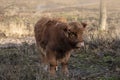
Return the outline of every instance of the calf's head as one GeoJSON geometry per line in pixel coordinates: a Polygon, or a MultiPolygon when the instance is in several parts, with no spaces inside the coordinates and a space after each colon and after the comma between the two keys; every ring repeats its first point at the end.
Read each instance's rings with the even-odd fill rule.
{"type": "Polygon", "coordinates": [[[83,36],[82,36],[85,29],[87,25],[86,23],[73,22],[67,23],[69,24],[65,23],[57,23],[55,26],[61,30],[63,31],[60,31],[64,34],[60,34],[66,36],[67,39],[70,44],[73,48],[79,48],[85,45],[84,44],[83,36]]]}
{"type": "Polygon", "coordinates": [[[86,23],[72,22],[69,23],[68,32],[67,30],[68,34],[68,37],[71,43],[72,44],[73,44],[75,48],[79,48],[85,45],[84,44],[83,36],[82,36],[85,29],[87,25],[86,23]]]}

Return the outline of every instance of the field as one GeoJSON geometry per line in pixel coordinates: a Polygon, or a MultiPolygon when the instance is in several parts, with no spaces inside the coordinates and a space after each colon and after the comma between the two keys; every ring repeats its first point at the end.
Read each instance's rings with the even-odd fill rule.
{"type": "MultiPolygon", "coordinates": [[[[120,80],[120,27],[119,29],[120,21],[120,0],[111,0],[107,1],[107,31],[103,31],[99,30],[99,4],[98,0],[91,0],[91,3],[86,0],[73,0],[74,2],[70,1],[70,3],[68,4],[67,0],[64,2],[61,1],[59,5],[58,0],[39,1],[37,0],[33,1],[27,0],[26,1],[20,0],[22,1],[18,2],[15,0],[9,1],[11,0],[1,0],[0,7],[0,80],[120,80]],[[69,64],[70,76],[68,77],[65,76],[60,73],[60,71],[57,72],[58,77],[54,78],[50,77],[47,72],[43,71],[40,64],[39,53],[38,53],[36,48],[33,30],[34,30],[34,26],[37,21],[41,16],[58,17],[63,17],[67,19],[67,21],[74,21],[74,20],[82,22],[86,22],[88,25],[84,35],[85,43],[85,48],[78,51],[73,51],[70,59],[69,64]],[[48,4],[53,2],[54,6],[49,5],[48,4]],[[39,5],[47,5],[49,6],[42,6],[42,7],[39,5]],[[30,2],[30,4],[29,5],[26,3],[30,2]],[[78,2],[83,4],[77,4],[78,2]],[[74,6],[69,6],[69,4],[72,5],[74,6]],[[6,4],[6,6],[4,5],[2,4],[6,4]]],[[[61,69],[61,67],[58,68],[61,69]]]]}

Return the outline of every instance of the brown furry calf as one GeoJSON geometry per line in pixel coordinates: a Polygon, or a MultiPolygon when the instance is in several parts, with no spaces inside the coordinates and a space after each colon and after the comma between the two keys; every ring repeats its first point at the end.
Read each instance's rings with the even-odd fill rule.
{"type": "Polygon", "coordinates": [[[36,23],[35,28],[35,30],[34,28],[36,43],[39,51],[40,51],[42,63],[44,63],[44,65],[48,65],[43,67],[47,70],[47,66],[49,66],[49,71],[51,75],[55,75],[56,69],[58,65],[58,63],[61,63],[62,67],[62,71],[64,74],[68,74],[68,70],[67,66],[69,58],[70,58],[70,53],[69,53],[72,49],[81,48],[79,47],[84,46],[84,42],[82,36],[84,30],[86,26],[86,24],[84,23],[72,22],[68,23],[64,20],[58,19],[42,18],[36,23]]]}

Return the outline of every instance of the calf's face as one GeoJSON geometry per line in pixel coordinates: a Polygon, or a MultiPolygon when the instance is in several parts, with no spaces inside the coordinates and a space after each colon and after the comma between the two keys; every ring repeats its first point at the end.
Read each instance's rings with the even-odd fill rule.
{"type": "Polygon", "coordinates": [[[77,49],[78,48],[79,48],[85,45],[84,44],[83,36],[82,36],[87,24],[83,23],[74,22],[70,22],[69,25],[70,25],[68,33],[69,35],[69,37],[68,37],[72,44],[73,43],[77,49]]]}

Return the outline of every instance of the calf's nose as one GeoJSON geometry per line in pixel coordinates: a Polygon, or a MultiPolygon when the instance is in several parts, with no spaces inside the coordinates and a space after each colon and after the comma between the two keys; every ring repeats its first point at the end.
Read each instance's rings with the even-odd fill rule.
{"type": "Polygon", "coordinates": [[[81,47],[84,47],[84,42],[79,43],[81,44],[81,47]]]}
{"type": "Polygon", "coordinates": [[[84,42],[80,42],[75,46],[79,48],[81,47],[84,47],[84,42]]]}

